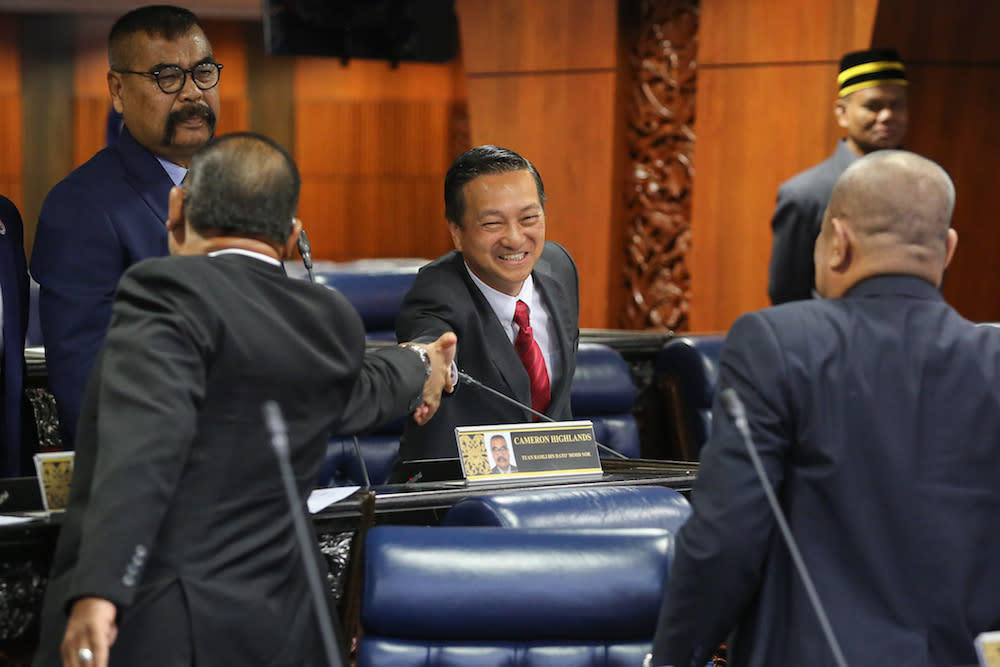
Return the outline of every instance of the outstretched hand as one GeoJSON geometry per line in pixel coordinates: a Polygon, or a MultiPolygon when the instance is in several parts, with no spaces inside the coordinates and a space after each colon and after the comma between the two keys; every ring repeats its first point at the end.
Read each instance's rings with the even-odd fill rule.
{"type": "Polygon", "coordinates": [[[452,365],[457,347],[457,337],[452,331],[444,334],[432,343],[421,345],[428,354],[431,361],[432,371],[423,388],[423,402],[414,412],[412,416],[415,422],[420,425],[426,424],[436,412],[440,404],[442,392],[452,393],[454,387],[452,373],[452,365]]]}

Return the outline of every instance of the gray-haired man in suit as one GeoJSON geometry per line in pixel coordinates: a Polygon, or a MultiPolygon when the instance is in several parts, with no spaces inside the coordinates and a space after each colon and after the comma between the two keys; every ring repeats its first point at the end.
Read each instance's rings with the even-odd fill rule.
{"type": "Polygon", "coordinates": [[[172,256],[145,260],[125,272],[115,297],[110,328],[89,383],[81,413],[70,502],[62,524],[45,603],[38,667],[59,665],[74,667],[117,665],[326,665],[321,633],[337,629],[318,627],[275,459],[264,428],[261,405],[274,399],[286,415],[291,460],[302,505],[315,483],[331,432],[347,434],[411,413],[418,423],[431,418],[449,381],[455,342],[453,333],[426,345],[399,345],[366,354],[362,320],[342,295],[322,286],[286,277],[281,261],[293,257],[301,225],[295,217],[301,180],[294,162],[278,145],[259,135],[235,134],[216,139],[193,157],[185,186],[172,189],[167,226],[172,256]]]}

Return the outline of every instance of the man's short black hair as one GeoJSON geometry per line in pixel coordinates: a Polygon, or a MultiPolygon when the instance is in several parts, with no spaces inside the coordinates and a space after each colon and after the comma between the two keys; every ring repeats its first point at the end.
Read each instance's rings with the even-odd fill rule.
{"type": "Polygon", "coordinates": [[[151,5],[138,8],[123,15],[112,26],[108,40],[108,56],[111,69],[129,69],[133,66],[128,60],[130,55],[127,51],[127,43],[131,36],[139,33],[161,37],[169,41],[173,41],[186,34],[194,27],[203,29],[196,15],[188,9],[167,5],[151,5]]]}
{"type": "Polygon", "coordinates": [[[254,133],[232,133],[213,139],[193,156],[185,182],[185,216],[193,228],[200,233],[265,239],[283,245],[290,236],[297,208],[301,181],[299,172],[291,156],[278,144],[265,136],[254,133]]]}
{"type": "Polygon", "coordinates": [[[468,150],[457,158],[448,170],[445,180],[444,193],[446,218],[458,227],[462,227],[466,206],[463,189],[466,184],[483,174],[496,174],[524,170],[528,171],[535,180],[539,201],[543,211],[545,207],[545,195],[543,182],[538,171],[531,162],[514,151],[494,145],[482,145],[468,150]]]}

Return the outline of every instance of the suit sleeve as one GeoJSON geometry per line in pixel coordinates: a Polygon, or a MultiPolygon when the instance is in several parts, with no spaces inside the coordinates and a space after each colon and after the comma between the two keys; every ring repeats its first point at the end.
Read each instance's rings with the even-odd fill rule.
{"type": "Polygon", "coordinates": [[[55,187],[46,199],[41,210],[31,261],[32,274],[41,286],[39,312],[45,347],[49,383],[58,406],[60,421],[68,436],[74,434],[86,382],[110,321],[112,299],[120,276],[126,264],[121,244],[106,211],[77,186],[65,182],[55,187]]]}
{"type": "Polygon", "coordinates": [[[773,241],[769,269],[768,295],[774,305],[791,301],[810,299],[815,278],[814,274],[813,251],[817,230],[814,226],[819,214],[814,204],[799,196],[787,184],[779,188],[776,206],[772,220],[773,241]]]}
{"type": "Polygon", "coordinates": [[[653,644],[653,664],[704,665],[752,601],[760,583],[761,570],[776,528],[767,500],[743,441],[717,399],[723,389],[733,387],[745,404],[754,442],[772,485],[778,490],[783,480],[786,453],[790,444],[784,363],[774,331],[758,312],[741,317],[729,331],[720,361],[720,377],[713,410],[713,433],[702,453],[698,476],[692,494],[693,514],[679,532],[676,553],[653,644]]]}
{"type": "Polygon", "coordinates": [[[83,524],[79,559],[66,601],[85,595],[96,595],[123,607],[131,602],[145,562],[176,489],[196,434],[197,406],[204,396],[212,314],[191,290],[168,277],[148,271],[132,272],[124,276],[114,307],[114,320],[88,392],[96,392],[96,430],[98,446],[91,487],[91,499],[83,524]]]}
{"type": "Polygon", "coordinates": [[[360,433],[409,413],[411,402],[421,394],[425,381],[425,368],[419,356],[412,350],[396,346],[390,346],[366,353],[360,372],[343,412],[344,420],[334,428],[337,435],[352,435],[360,433]]]}

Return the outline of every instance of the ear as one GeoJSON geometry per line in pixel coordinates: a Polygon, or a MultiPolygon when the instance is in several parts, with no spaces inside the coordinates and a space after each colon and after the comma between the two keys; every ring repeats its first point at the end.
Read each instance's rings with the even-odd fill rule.
{"type": "Polygon", "coordinates": [[[107,74],[107,83],[112,102],[113,107],[118,114],[123,114],[124,106],[121,98],[122,84],[121,76],[119,73],[109,70],[107,74]]]}
{"type": "Polygon", "coordinates": [[[168,218],[165,224],[168,232],[168,240],[171,254],[179,254],[179,250],[183,247],[187,237],[187,232],[184,213],[184,188],[175,185],[170,191],[168,203],[168,218]]]}
{"type": "Polygon", "coordinates": [[[958,234],[953,228],[949,228],[946,241],[946,256],[944,266],[945,269],[950,263],[954,255],[958,241],[958,234]]]}
{"type": "Polygon", "coordinates": [[[834,104],[834,111],[837,122],[840,127],[846,129],[848,125],[848,122],[846,114],[847,108],[847,98],[838,98],[834,104]]]}
{"type": "Polygon", "coordinates": [[[828,262],[830,269],[839,273],[845,272],[850,266],[853,260],[853,254],[855,243],[854,234],[850,227],[843,219],[836,217],[831,217],[831,235],[828,262]]]}
{"type": "Polygon", "coordinates": [[[462,253],[462,228],[461,228],[453,222],[449,220],[447,222],[449,230],[455,249],[462,253]]]}
{"type": "Polygon", "coordinates": [[[301,220],[297,218],[293,218],[293,224],[292,229],[283,249],[285,253],[281,259],[293,258],[297,250],[298,241],[303,228],[301,220]]]}

